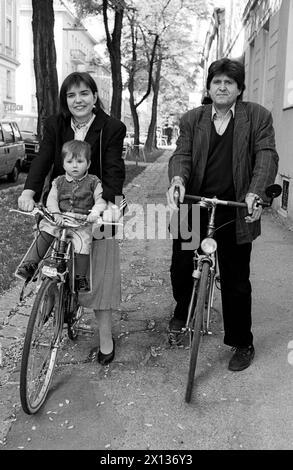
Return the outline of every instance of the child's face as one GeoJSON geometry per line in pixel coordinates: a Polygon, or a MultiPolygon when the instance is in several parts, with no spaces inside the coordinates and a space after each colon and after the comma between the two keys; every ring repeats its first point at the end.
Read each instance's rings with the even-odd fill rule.
{"type": "Polygon", "coordinates": [[[78,179],[82,178],[88,169],[91,163],[87,161],[86,157],[82,154],[76,157],[75,155],[73,158],[72,154],[69,154],[64,157],[63,166],[63,167],[67,174],[73,178],[78,179]]]}

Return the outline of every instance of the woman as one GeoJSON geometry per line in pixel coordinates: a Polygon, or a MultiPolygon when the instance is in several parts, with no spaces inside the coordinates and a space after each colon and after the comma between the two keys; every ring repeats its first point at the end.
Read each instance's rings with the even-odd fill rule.
{"type": "MultiPolygon", "coordinates": [[[[102,180],[103,191],[102,196],[107,203],[107,208],[102,218],[107,221],[118,220],[120,212],[115,203],[115,196],[121,196],[125,175],[124,161],[122,157],[123,141],[126,134],[126,127],[122,122],[109,116],[102,110],[95,81],[87,72],[72,72],[64,81],[60,90],[60,114],[49,117],[45,122],[43,137],[40,147],[39,156],[32,162],[23,191],[18,201],[20,210],[31,211],[43,192],[46,178],[50,182],[58,176],[64,173],[61,158],[61,148],[64,143],[73,139],[86,140],[91,146],[91,164],[88,173],[96,175],[102,180]]],[[[84,306],[93,309],[97,319],[99,331],[99,348],[94,348],[90,354],[91,359],[97,359],[103,366],[109,363],[114,359],[115,351],[115,344],[112,335],[112,310],[118,308],[121,296],[119,247],[118,241],[113,238],[98,240],[94,240],[92,247],[92,292],[79,294],[79,303],[84,306]]]]}

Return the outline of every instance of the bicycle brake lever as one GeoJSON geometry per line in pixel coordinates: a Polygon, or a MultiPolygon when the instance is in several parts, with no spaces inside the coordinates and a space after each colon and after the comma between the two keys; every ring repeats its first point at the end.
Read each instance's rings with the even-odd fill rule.
{"type": "Polygon", "coordinates": [[[17,209],[9,209],[9,212],[16,212],[21,214],[34,216],[38,213],[42,213],[41,212],[38,208],[34,207],[35,208],[31,211],[24,211],[17,209]]]}

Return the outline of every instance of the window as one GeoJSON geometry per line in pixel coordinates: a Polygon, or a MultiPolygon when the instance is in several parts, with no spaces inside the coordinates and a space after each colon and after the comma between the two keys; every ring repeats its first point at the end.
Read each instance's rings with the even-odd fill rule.
{"type": "Polygon", "coordinates": [[[0,125],[0,142],[4,142],[4,137],[3,136],[1,124],[0,125]]]}
{"type": "Polygon", "coordinates": [[[12,71],[8,70],[6,72],[6,97],[8,98],[12,98],[12,89],[11,76],[11,72],[12,71]]]}
{"type": "Polygon", "coordinates": [[[6,45],[7,47],[12,48],[12,23],[11,19],[7,18],[6,19],[6,45]]]}
{"type": "Polygon", "coordinates": [[[13,11],[13,0],[6,0],[6,11],[8,16],[12,17],[13,11]]]}
{"type": "Polygon", "coordinates": [[[13,143],[14,141],[14,137],[13,130],[10,124],[8,123],[2,123],[2,129],[4,137],[5,142],[8,143],[13,143]]]}
{"type": "Polygon", "coordinates": [[[14,122],[12,122],[12,126],[14,134],[14,137],[16,142],[22,140],[22,138],[20,132],[16,123],[14,122]]]}
{"type": "Polygon", "coordinates": [[[36,95],[35,93],[31,95],[31,109],[32,113],[36,113],[37,111],[37,100],[36,95]]]}
{"type": "Polygon", "coordinates": [[[284,109],[288,108],[293,107],[293,57],[292,53],[293,35],[293,3],[292,1],[288,3],[290,3],[289,12],[288,28],[287,43],[287,49],[284,53],[286,58],[285,82],[285,86],[284,101],[283,105],[284,109]]]}
{"type": "Polygon", "coordinates": [[[281,208],[286,211],[287,211],[288,207],[289,189],[289,181],[287,180],[283,180],[283,184],[282,199],[282,203],[281,208]]]}

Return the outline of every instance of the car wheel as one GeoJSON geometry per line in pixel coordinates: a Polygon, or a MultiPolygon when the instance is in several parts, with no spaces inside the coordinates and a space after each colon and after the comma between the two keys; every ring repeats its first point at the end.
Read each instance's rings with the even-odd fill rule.
{"type": "Polygon", "coordinates": [[[16,182],[18,179],[19,173],[19,169],[18,165],[15,165],[15,166],[12,171],[12,172],[8,174],[8,181],[12,182],[16,182]]]}

